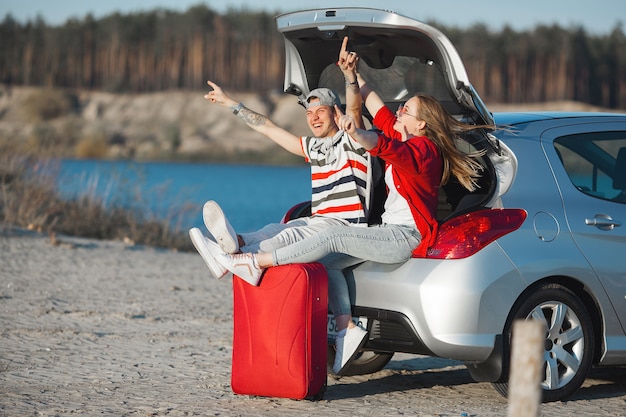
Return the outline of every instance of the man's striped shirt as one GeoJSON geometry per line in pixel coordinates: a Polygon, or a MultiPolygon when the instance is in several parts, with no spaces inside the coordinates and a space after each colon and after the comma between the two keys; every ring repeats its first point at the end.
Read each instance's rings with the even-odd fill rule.
{"type": "Polygon", "coordinates": [[[339,131],[334,137],[330,138],[301,137],[301,142],[307,160],[311,165],[312,191],[312,215],[328,216],[343,219],[351,223],[361,223],[367,226],[367,216],[370,197],[371,181],[369,154],[359,143],[352,139],[343,131],[339,131]]]}

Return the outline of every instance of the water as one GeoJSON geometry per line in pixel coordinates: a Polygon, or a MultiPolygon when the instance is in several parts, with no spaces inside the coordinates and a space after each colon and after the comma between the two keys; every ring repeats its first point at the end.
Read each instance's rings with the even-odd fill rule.
{"type": "Polygon", "coordinates": [[[99,199],[106,205],[119,205],[129,208],[141,208],[147,219],[167,220],[174,229],[185,230],[193,226],[202,227],[202,206],[206,200],[215,200],[221,205],[234,228],[240,232],[254,231],[268,223],[280,221],[284,213],[296,203],[309,200],[311,195],[310,170],[308,166],[269,166],[155,162],[98,161],[92,160],[61,160],[57,183],[62,196],[69,199],[85,195],[99,199]]]}

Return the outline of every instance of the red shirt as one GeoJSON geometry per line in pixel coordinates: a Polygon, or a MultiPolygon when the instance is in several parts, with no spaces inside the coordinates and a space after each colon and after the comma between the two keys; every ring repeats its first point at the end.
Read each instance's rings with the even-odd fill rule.
{"type": "Polygon", "coordinates": [[[443,171],[443,159],[436,145],[425,136],[412,137],[403,143],[400,133],[392,129],[396,119],[395,114],[386,107],[382,107],[374,117],[373,123],[385,133],[379,135],[377,146],[369,151],[372,155],[381,157],[388,164],[392,164],[392,174],[397,191],[405,198],[408,203],[417,227],[422,236],[421,242],[413,252],[413,256],[423,257],[434,243],[438,229],[436,214],[438,199],[438,193],[443,171]]]}

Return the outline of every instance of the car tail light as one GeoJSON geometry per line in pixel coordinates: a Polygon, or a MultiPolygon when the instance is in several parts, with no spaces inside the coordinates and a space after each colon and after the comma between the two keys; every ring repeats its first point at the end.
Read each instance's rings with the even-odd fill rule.
{"type": "Polygon", "coordinates": [[[474,254],[498,238],[519,228],[526,218],[527,212],[521,209],[485,209],[456,217],[444,223],[440,227],[435,244],[430,248],[426,257],[434,259],[462,259],[474,254]]]}

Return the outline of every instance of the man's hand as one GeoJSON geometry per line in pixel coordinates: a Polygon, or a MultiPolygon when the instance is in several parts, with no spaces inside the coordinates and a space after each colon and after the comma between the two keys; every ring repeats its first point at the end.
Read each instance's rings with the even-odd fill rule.
{"type": "Polygon", "coordinates": [[[239,103],[224,93],[220,86],[209,80],[207,84],[214,89],[208,93],[204,95],[204,98],[210,101],[210,102],[219,104],[226,107],[231,107],[235,106],[239,103]]]}
{"type": "Polygon", "coordinates": [[[341,49],[339,54],[339,58],[337,64],[343,73],[346,78],[347,82],[352,82],[356,81],[356,70],[359,58],[355,52],[350,52],[347,50],[348,38],[346,35],[343,40],[341,49]]]}

